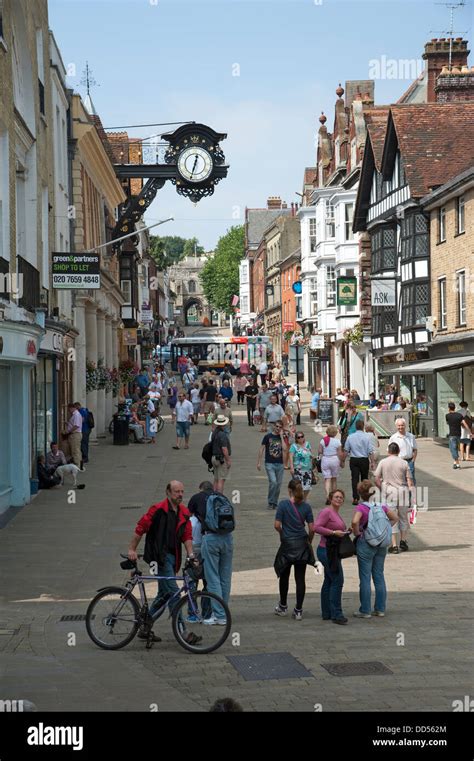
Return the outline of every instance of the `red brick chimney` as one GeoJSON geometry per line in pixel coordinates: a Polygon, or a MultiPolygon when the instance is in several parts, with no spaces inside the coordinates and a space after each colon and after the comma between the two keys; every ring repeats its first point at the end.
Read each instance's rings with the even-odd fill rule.
{"type": "Polygon", "coordinates": [[[437,102],[442,103],[474,101],[474,67],[465,66],[460,69],[454,66],[450,68],[447,66],[442,69],[436,83],[435,89],[437,102]]]}
{"type": "Polygon", "coordinates": [[[281,197],[277,196],[272,196],[267,198],[267,209],[283,209],[282,204],[281,197]]]}
{"type": "MultiPolygon", "coordinates": [[[[427,99],[428,103],[437,101],[435,88],[437,79],[442,70],[443,66],[448,66],[449,62],[450,40],[443,38],[439,39],[435,38],[425,44],[425,51],[422,57],[427,61],[428,80],[427,99]]],[[[456,38],[452,40],[452,56],[451,58],[452,66],[460,69],[464,66],[467,66],[467,60],[469,53],[467,41],[460,38],[456,38]]]]}

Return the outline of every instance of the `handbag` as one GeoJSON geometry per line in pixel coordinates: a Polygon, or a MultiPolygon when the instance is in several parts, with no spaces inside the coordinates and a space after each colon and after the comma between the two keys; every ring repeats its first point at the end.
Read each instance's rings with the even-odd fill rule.
{"type": "MultiPolygon", "coordinates": [[[[316,560],[315,553],[314,555],[314,550],[308,536],[307,537],[307,542],[309,555],[308,559],[307,564],[315,566],[316,560]]],[[[296,508],[293,502],[291,502],[293,508],[297,516],[301,522],[304,529],[306,523],[296,508]]]]}
{"type": "Polygon", "coordinates": [[[322,473],[321,457],[317,456],[312,458],[312,467],[314,471],[316,469],[318,473],[322,473]]]}
{"type": "Polygon", "coordinates": [[[356,549],[354,543],[348,534],[345,534],[341,539],[338,548],[338,555],[340,559],[350,558],[356,554],[356,549]]]}

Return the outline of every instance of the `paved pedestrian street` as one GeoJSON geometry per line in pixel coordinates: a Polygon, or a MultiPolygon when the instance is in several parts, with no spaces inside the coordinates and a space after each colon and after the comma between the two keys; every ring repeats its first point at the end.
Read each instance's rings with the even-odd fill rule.
{"type": "MultiPolygon", "coordinates": [[[[233,467],[225,492],[238,498],[231,602],[232,634],[220,650],[210,655],[194,655],[181,650],[172,635],[170,621],[160,619],[155,628],[163,640],[148,651],[138,638],[120,652],[101,651],[88,638],[83,621],[60,621],[63,616],[83,615],[97,588],[125,581],[118,554],[126,551],[137,520],[151,504],[164,498],[166,482],[178,478],[185,484],[185,504],[207,474],[200,452],[210,429],[201,424],[192,428],[190,450],[173,451],[174,429],[168,420],[155,445],[113,446],[110,436],[91,449],[91,461],[83,478],[87,489],[75,492],[77,504],[68,504],[66,487],[42,493],[14,516],[1,531],[0,683],[2,699],[32,700],[38,710],[87,711],[207,711],[216,698],[231,696],[241,703],[245,711],[453,711],[453,702],[472,694],[472,493],[474,461],[453,472],[448,449],[420,438],[417,465],[418,486],[428,489],[428,511],[421,512],[409,538],[410,552],[387,558],[388,610],[385,618],[358,621],[351,614],[358,609],[358,583],[356,559],[344,560],[343,609],[350,621],[346,627],[335,626],[320,618],[319,595],[322,577],[309,568],[303,621],[275,617],[273,609],[278,599],[278,584],[272,565],[279,541],[266,505],[267,476],[254,466],[262,434],[247,426],[245,410],[234,406],[233,467]],[[302,677],[244,680],[228,657],[290,653],[308,672],[302,677]],[[378,661],[392,673],[334,677],[322,664],[355,664],[378,661]]],[[[352,511],[347,466],[339,482],[347,493],[342,515],[349,523],[352,511]]],[[[316,514],[325,504],[321,480],[309,499],[316,514]]],[[[302,423],[315,449],[318,438],[308,423],[302,423]]],[[[294,586],[290,586],[289,607],[294,605],[294,586]]],[[[302,420],[309,419],[306,404],[302,420]]]]}

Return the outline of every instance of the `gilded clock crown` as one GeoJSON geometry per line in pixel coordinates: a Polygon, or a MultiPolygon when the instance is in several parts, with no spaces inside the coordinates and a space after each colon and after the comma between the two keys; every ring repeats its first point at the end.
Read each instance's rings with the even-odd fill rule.
{"type": "Polygon", "coordinates": [[[196,143],[200,142],[199,141],[199,137],[195,135],[191,136],[191,142],[196,143]]]}

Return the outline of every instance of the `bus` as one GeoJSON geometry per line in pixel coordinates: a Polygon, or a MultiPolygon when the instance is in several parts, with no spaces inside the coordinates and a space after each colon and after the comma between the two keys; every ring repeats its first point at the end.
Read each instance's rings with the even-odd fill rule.
{"type": "Polygon", "coordinates": [[[230,364],[237,358],[241,361],[247,361],[250,365],[254,364],[258,366],[264,359],[270,361],[272,354],[272,346],[268,336],[191,336],[193,337],[177,338],[172,340],[170,346],[171,355],[170,361],[173,371],[178,371],[178,356],[185,355],[190,357],[198,368],[198,372],[204,372],[208,370],[222,370],[226,364],[230,364]]]}

